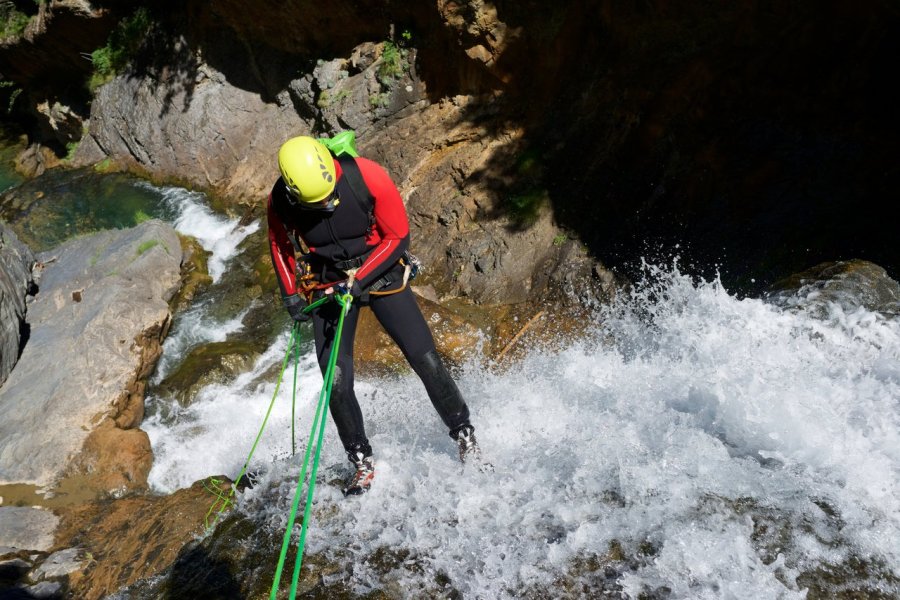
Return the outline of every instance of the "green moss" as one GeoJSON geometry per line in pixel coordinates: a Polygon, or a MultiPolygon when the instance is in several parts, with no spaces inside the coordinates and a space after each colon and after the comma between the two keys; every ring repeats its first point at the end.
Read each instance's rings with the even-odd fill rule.
{"type": "Polygon", "coordinates": [[[112,162],[110,158],[107,158],[97,163],[93,167],[95,171],[102,173],[106,172],[110,170],[112,166],[112,162]]]}
{"type": "MultiPolygon", "coordinates": [[[[106,244],[99,245],[93,254],[90,260],[90,266],[94,267],[109,247],[109,243],[104,243],[106,244]]],[[[84,237],[91,234],[83,234],[74,237],[84,237]]]]}
{"type": "Polygon", "coordinates": [[[152,217],[142,210],[138,209],[135,213],[134,218],[135,225],[137,225],[147,221],[151,219],[152,217]]]}
{"type": "Polygon", "coordinates": [[[141,256],[146,252],[156,246],[160,244],[159,240],[146,240],[139,245],[136,252],[137,256],[141,256]]]}
{"type": "Polygon", "coordinates": [[[564,233],[560,233],[554,237],[553,241],[553,245],[558,247],[564,244],[569,240],[568,235],[564,233]]]}
{"type": "Polygon", "coordinates": [[[333,95],[332,96],[328,90],[323,90],[316,103],[318,108],[323,109],[327,108],[327,107],[340,102],[350,96],[350,90],[342,90],[333,95]]]}

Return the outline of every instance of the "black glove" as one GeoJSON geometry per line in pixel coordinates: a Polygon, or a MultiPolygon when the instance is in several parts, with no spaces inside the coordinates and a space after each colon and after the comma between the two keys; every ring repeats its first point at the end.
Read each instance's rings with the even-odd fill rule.
{"type": "Polygon", "coordinates": [[[297,294],[293,294],[283,298],[283,303],[293,320],[299,322],[304,322],[310,320],[310,315],[302,310],[307,307],[308,303],[305,298],[306,297],[297,294]]]}

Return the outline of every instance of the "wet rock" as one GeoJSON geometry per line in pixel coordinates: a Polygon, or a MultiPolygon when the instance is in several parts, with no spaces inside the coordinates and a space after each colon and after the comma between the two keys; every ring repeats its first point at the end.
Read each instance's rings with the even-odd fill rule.
{"type": "Polygon", "coordinates": [[[14,558],[12,559],[0,560],[0,586],[15,582],[21,579],[31,569],[32,564],[21,558],[14,558]]]}
{"type": "Polygon", "coordinates": [[[33,571],[31,576],[33,580],[51,579],[65,576],[82,568],[86,561],[82,548],[69,548],[55,552],[49,556],[42,562],[40,566],[33,571]]]}
{"type": "MultiPolygon", "coordinates": [[[[417,300],[423,315],[434,336],[436,346],[440,354],[452,363],[459,364],[474,353],[480,342],[478,330],[461,316],[444,306],[420,296],[417,300]]],[[[361,312],[354,347],[354,358],[361,374],[381,374],[408,370],[409,366],[400,351],[378,322],[371,310],[365,309],[361,312]]]]}
{"type": "Polygon", "coordinates": [[[195,238],[179,234],[184,258],[183,259],[181,274],[182,285],[178,293],[172,300],[172,304],[176,312],[188,307],[196,294],[204,290],[213,282],[208,270],[208,259],[211,253],[205,250],[195,238]]]}
{"type": "Polygon", "coordinates": [[[15,160],[15,167],[18,172],[25,176],[30,178],[40,176],[48,169],[59,165],[59,160],[51,150],[35,142],[29,146],[18,155],[15,160]]]}
{"type": "Polygon", "coordinates": [[[5,415],[0,424],[0,481],[53,486],[64,476],[84,475],[81,487],[99,485],[97,493],[144,488],[144,467],[127,468],[116,456],[118,447],[128,456],[150,456],[146,451],[133,451],[132,438],[143,438],[139,432],[117,434],[111,430],[136,426],[142,416],[143,380],[147,377],[161,351],[160,346],[171,319],[168,303],[180,284],[181,245],[173,229],[158,221],[149,221],[133,229],[103,232],[73,240],[38,257],[45,265],[39,291],[29,309],[30,338],[15,369],[0,391],[0,410],[5,415]],[[94,445],[99,451],[78,456],[96,430],[105,440],[94,445]],[[110,489],[102,474],[114,474],[115,486],[110,489]],[[121,446],[107,446],[115,438],[129,442],[121,446]],[[81,291],[81,302],[73,300],[72,291],[81,291]]]}
{"type": "Polygon", "coordinates": [[[172,564],[186,544],[203,533],[205,515],[216,498],[204,488],[204,482],[198,482],[191,487],[167,496],[136,496],[110,501],[97,501],[63,511],[57,539],[62,546],[75,544],[85,552],[85,563],[82,569],[69,573],[68,580],[71,597],[89,600],[103,599],[116,590],[140,579],[157,575],[172,564]]]}
{"type": "Polygon", "coordinates": [[[54,532],[59,522],[59,518],[49,510],[33,507],[0,507],[0,546],[6,546],[21,549],[40,551],[47,551],[52,545],[54,532]]]}
{"type": "Polygon", "coordinates": [[[33,285],[32,269],[35,259],[30,249],[19,241],[16,234],[0,221],[0,385],[1,387],[19,358],[20,346],[25,329],[26,295],[33,285]]]}
{"type": "Polygon", "coordinates": [[[861,307],[871,311],[880,312],[887,315],[900,315],[900,283],[890,277],[882,267],[864,260],[852,260],[822,263],[802,272],[793,275],[773,285],[769,298],[780,305],[791,307],[808,306],[823,314],[827,314],[829,303],[838,305],[846,312],[852,312],[861,307]]]}
{"type": "Polygon", "coordinates": [[[62,583],[58,582],[43,581],[37,584],[23,588],[24,595],[23,598],[46,599],[51,599],[62,598],[63,587],[62,583]]]}
{"type": "Polygon", "coordinates": [[[187,407],[201,389],[212,384],[224,384],[232,380],[237,375],[250,369],[258,356],[254,344],[236,340],[205,344],[192,350],[179,365],[178,369],[161,382],[157,390],[157,394],[174,396],[183,405],[187,407]]]}
{"type": "MultiPolygon", "coordinates": [[[[260,521],[242,514],[232,514],[223,519],[209,536],[184,545],[169,568],[157,576],[144,579],[118,591],[112,598],[123,599],[185,597],[246,598],[268,597],[280,549],[282,533],[260,521]]],[[[347,564],[340,561],[328,561],[312,553],[303,557],[303,568],[298,583],[298,596],[322,598],[352,598],[356,596],[346,583],[347,564]]],[[[293,548],[288,552],[280,590],[289,588],[294,555],[293,548]]],[[[381,593],[375,592],[365,597],[384,598],[381,593]]]]}

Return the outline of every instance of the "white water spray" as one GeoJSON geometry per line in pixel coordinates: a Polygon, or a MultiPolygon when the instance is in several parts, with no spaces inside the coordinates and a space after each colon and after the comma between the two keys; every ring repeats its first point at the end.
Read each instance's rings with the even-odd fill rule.
{"type": "MultiPolygon", "coordinates": [[[[230,260],[239,253],[239,246],[242,241],[259,229],[259,222],[255,221],[247,226],[240,226],[238,219],[229,219],[213,212],[204,201],[204,194],[177,187],[157,187],[144,181],[135,184],[150,189],[159,194],[164,202],[173,225],[178,232],[196,238],[203,249],[211,253],[208,262],[209,273],[214,283],[220,280],[227,268],[230,260]]],[[[224,341],[228,335],[241,329],[246,310],[233,318],[220,323],[209,316],[212,307],[208,299],[194,304],[190,309],[178,315],[175,324],[163,344],[163,353],[152,378],[152,383],[159,384],[191,349],[206,343],[224,341]]]]}
{"type": "Polygon", "coordinates": [[[145,182],[137,184],[150,188],[160,194],[174,216],[173,225],[180,233],[196,238],[204,249],[212,253],[208,262],[209,273],[215,283],[225,271],[227,261],[237,253],[239,244],[249,235],[258,230],[260,222],[256,221],[246,226],[239,226],[239,219],[228,219],[213,212],[203,200],[204,194],[177,187],[157,187],[145,182]]]}
{"type": "MultiPolygon", "coordinates": [[[[900,576],[900,325],[873,312],[834,305],[824,321],[801,310],[785,310],[757,300],[736,300],[715,282],[697,284],[677,273],[657,274],[663,281],[655,290],[639,293],[598,317],[591,334],[557,353],[534,351],[511,371],[497,375],[473,361],[458,378],[487,458],[496,466],[493,475],[459,468],[452,445],[415,376],[357,382],[357,389],[377,463],[377,478],[369,495],[345,500],[336,487],[320,483],[306,553],[322,553],[353,568],[340,573],[358,593],[389,588],[404,597],[435,596],[455,587],[466,597],[509,598],[527,595],[593,595],[612,589],[631,597],[668,588],[670,598],[804,598],[800,574],[855,558],[872,566],[874,581],[888,595],[900,592],[884,573],[900,576]],[[387,574],[366,559],[379,547],[408,554],[387,574]]],[[[147,423],[156,459],[150,483],[161,492],[183,487],[210,474],[238,473],[274,389],[270,368],[284,355],[283,339],[247,374],[228,386],[206,388],[192,406],[168,421],[147,423]]],[[[244,495],[243,510],[283,528],[299,466],[290,459],[290,380],[288,376],[254,466],[267,471],[265,483],[244,495]]],[[[301,363],[299,449],[304,448],[321,379],[309,352],[301,363]]],[[[333,426],[328,425],[320,482],[343,472],[345,460],[333,426]]]]}

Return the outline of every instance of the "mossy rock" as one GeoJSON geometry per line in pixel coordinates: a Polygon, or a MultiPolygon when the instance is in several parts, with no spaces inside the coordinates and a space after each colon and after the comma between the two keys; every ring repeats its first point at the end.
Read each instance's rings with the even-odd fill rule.
{"type": "Polygon", "coordinates": [[[258,356],[255,345],[238,340],[209,343],[193,349],[174,372],[161,383],[158,390],[161,395],[174,397],[179,403],[185,406],[189,405],[200,390],[208,385],[228,383],[241,373],[245,372],[251,368],[258,356]]]}
{"type": "Polygon", "coordinates": [[[170,303],[175,313],[188,307],[196,295],[209,287],[213,283],[208,271],[208,260],[211,254],[203,248],[195,238],[179,234],[182,249],[184,257],[181,268],[181,276],[182,284],[179,291],[170,303]]]}

